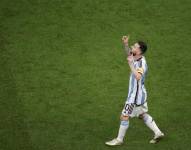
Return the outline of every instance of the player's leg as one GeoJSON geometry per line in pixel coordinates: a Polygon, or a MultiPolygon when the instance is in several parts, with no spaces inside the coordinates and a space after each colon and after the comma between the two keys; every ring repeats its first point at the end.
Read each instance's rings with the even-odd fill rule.
{"type": "Polygon", "coordinates": [[[152,117],[147,113],[144,113],[139,116],[140,119],[143,119],[144,122],[154,133],[155,134],[161,133],[160,129],[158,127],[152,117]]]}
{"type": "Polygon", "coordinates": [[[121,120],[119,129],[117,139],[118,140],[123,142],[123,140],[125,136],[127,130],[129,126],[129,116],[125,115],[122,114],[120,118],[120,120],[121,120]]]}
{"type": "Polygon", "coordinates": [[[150,142],[150,143],[154,143],[158,142],[158,140],[164,136],[164,135],[158,127],[152,117],[147,113],[144,113],[138,116],[140,117],[138,118],[142,119],[143,119],[143,120],[146,125],[147,126],[153,131],[155,136],[154,137],[150,142]]]}
{"type": "Polygon", "coordinates": [[[117,138],[114,139],[105,143],[107,145],[111,146],[120,145],[122,144],[127,130],[129,126],[129,116],[132,112],[133,110],[133,106],[134,108],[133,104],[125,104],[125,106],[120,117],[120,121],[121,120],[119,129],[117,138]]]}
{"type": "Polygon", "coordinates": [[[127,130],[129,126],[129,116],[125,115],[127,116],[125,116],[122,114],[120,118],[121,120],[119,129],[117,138],[115,138],[112,140],[105,143],[107,145],[112,146],[121,145],[123,142],[123,140],[125,136],[127,130]]]}

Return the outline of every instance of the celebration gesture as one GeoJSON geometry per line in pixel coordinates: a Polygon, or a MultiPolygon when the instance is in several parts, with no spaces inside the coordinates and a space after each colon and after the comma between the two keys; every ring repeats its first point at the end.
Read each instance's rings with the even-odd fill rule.
{"type": "Polygon", "coordinates": [[[124,36],[123,35],[122,40],[125,45],[128,45],[129,38],[129,34],[128,36],[124,36]]]}

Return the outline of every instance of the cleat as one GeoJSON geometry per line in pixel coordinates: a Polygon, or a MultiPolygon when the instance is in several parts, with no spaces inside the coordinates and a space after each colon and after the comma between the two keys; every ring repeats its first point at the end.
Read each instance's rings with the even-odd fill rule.
{"type": "Polygon", "coordinates": [[[124,142],[117,139],[113,139],[113,140],[106,142],[104,143],[109,146],[113,146],[122,145],[123,143],[124,142]]]}
{"type": "Polygon", "coordinates": [[[164,133],[161,132],[161,133],[155,135],[153,139],[151,140],[150,141],[151,145],[152,144],[158,143],[164,136],[164,133]]]}

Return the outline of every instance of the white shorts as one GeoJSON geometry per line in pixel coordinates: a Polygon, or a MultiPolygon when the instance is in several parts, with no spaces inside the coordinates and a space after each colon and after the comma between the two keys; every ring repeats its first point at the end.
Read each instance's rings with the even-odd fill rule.
{"type": "Polygon", "coordinates": [[[132,117],[130,118],[136,117],[140,117],[138,116],[149,111],[148,110],[147,102],[143,104],[144,105],[137,106],[134,104],[125,104],[125,105],[122,111],[122,115],[132,117]]]}

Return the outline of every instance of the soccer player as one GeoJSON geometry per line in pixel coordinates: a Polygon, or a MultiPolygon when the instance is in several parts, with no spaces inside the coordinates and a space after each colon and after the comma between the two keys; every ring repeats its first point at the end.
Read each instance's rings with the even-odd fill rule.
{"type": "Polygon", "coordinates": [[[136,42],[131,48],[131,50],[128,46],[128,42],[129,38],[128,36],[123,36],[122,40],[125,47],[125,49],[128,54],[127,60],[131,71],[129,83],[129,87],[128,96],[120,117],[121,120],[117,138],[115,138],[112,140],[105,143],[107,145],[111,146],[120,145],[122,144],[127,130],[129,126],[129,119],[135,117],[137,117],[143,120],[147,127],[148,127],[154,132],[154,136],[152,140],[150,140],[150,143],[157,143],[164,135],[158,127],[152,117],[148,114],[147,97],[147,93],[144,85],[146,74],[148,70],[148,69],[145,57],[143,56],[147,49],[147,46],[145,42],[141,41],[136,42]]]}

